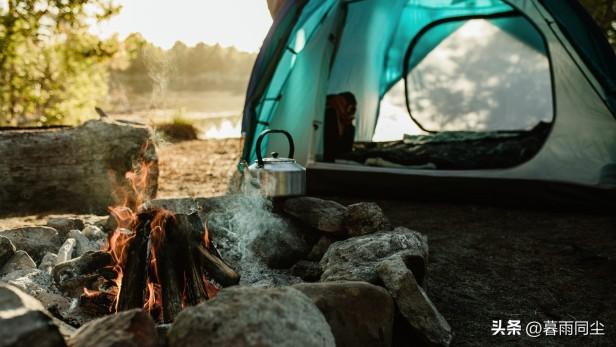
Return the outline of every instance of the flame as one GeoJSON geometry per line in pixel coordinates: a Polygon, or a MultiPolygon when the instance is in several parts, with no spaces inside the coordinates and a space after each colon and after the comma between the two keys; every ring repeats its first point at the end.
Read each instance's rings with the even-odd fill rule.
{"type": "Polygon", "coordinates": [[[207,224],[205,224],[204,227],[203,237],[202,242],[203,240],[203,246],[204,246],[209,249],[210,247],[209,230],[208,232],[207,224]]]}
{"type": "MultiPolygon", "coordinates": [[[[144,203],[148,197],[149,176],[156,162],[148,163],[142,161],[132,170],[123,175],[127,182],[122,185],[116,185],[116,199],[122,203],[114,207],[109,207],[109,212],[116,222],[116,229],[109,235],[107,246],[103,249],[111,254],[113,262],[113,268],[117,277],[112,281],[114,285],[106,292],[114,297],[110,310],[117,312],[124,274],[124,269],[128,259],[128,248],[136,236],[136,231],[139,220],[138,213],[144,209],[144,203]]],[[[143,307],[155,318],[162,320],[163,305],[162,286],[158,271],[158,253],[163,249],[167,231],[166,228],[169,221],[174,220],[176,215],[172,212],[164,209],[147,210],[147,213],[153,213],[149,226],[149,249],[148,268],[146,278],[145,296],[143,307]]],[[[220,288],[210,281],[205,274],[201,275],[208,298],[213,298],[218,292],[220,288]]],[[[210,248],[211,244],[207,227],[205,224],[201,241],[204,247],[210,248]]],[[[182,299],[182,309],[188,304],[187,295],[187,282],[185,271],[182,299]]],[[[100,292],[84,288],[84,296],[95,296],[100,292]]],[[[142,147],[142,154],[148,150],[149,142],[142,147]]]]}
{"type": "Polygon", "coordinates": [[[100,291],[90,290],[89,289],[84,287],[83,290],[84,294],[82,294],[86,297],[94,297],[98,295],[100,291]]]}

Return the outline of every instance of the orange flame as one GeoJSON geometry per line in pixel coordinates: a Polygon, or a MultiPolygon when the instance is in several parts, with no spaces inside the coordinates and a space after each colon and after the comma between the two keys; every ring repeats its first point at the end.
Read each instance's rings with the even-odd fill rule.
{"type": "MultiPolygon", "coordinates": [[[[111,254],[113,261],[113,268],[117,276],[113,281],[115,286],[106,292],[113,295],[114,299],[110,309],[117,312],[124,274],[123,270],[126,265],[128,254],[128,247],[135,237],[138,220],[137,214],[148,197],[148,189],[150,173],[156,162],[148,163],[142,161],[134,170],[126,173],[125,178],[128,184],[116,185],[116,196],[122,203],[118,206],[109,208],[109,212],[116,222],[117,226],[108,239],[108,244],[104,250],[111,254]]],[[[158,272],[158,263],[157,258],[166,237],[166,224],[176,216],[173,212],[163,209],[157,209],[154,214],[149,226],[150,233],[149,237],[150,245],[148,272],[146,279],[145,300],[142,307],[153,315],[157,312],[161,319],[163,306],[162,291],[162,286],[158,272]]],[[[202,278],[208,297],[213,298],[220,289],[203,274],[202,278]]],[[[202,239],[203,246],[210,248],[211,243],[207,226],[205,224],[202,239]]],[[[182,303],[182,308],[188,303],[187,296],[186,273],[184,273],[184,281],[182,303]]],[[[93,296],[100,292],[84,289],[84,295],[93,296]]],[[[150,145],[149,141],[141,148],[144,154],[150,145]]]]}

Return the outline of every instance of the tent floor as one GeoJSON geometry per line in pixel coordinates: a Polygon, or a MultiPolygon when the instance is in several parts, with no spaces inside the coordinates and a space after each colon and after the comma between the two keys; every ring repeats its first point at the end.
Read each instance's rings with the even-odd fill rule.
{"type": "Polygon", "coordinates": [[[520,206],[538,208],[598,211],[611,212],[616,208],[616,189],[601,189],[566,183],[529,180],[520,180],[496,178],[485,178],[450,176],[444,171],[437,171],[429,174],[424,170],[415,170],[388,168],[379,168],[356,165],[349,165],[317,162],[307,166],[307,192],[311,195],[344,195],[407,199],[419,201],[471,202],[502,206],[520,206]]]}
{"type": "MultiPolygon", "coordinates": [[[[451,325],[456,335],[452,346],[536,345],[549,346],[616,345],[616,334],[610,334],[608,330],[616,321],[616,265],[616,216],[565,212],[543,211],[472,205],[400,201],[396,200],[376,200],[395,225],[402,225],[426,234],[429,240],[430,253],[427,289],[429,296],[451,325]],[[535,339],[524,336],[491,336],[492,320],[500,320],[519,319],[524,324],[531,321],[562,320],[599,321],[605,324],[606,336],[560,337],[543,336],[535,339]]],[[[363,199],[326,196],[342,203],[349,204],[363,199]]]]}

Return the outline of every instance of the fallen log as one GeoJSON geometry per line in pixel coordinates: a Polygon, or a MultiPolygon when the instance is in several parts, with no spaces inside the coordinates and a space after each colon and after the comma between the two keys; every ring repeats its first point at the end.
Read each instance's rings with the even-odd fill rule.
{"type": "Polygon", "coordinates": [[[71,212],[104,213],[107,207],[126,200],[130,202],[138,200],[124,176],[132,170],[140,163],[145,164],[148,168],[144,198],[152,198],[156,194],[158,173],[157,158],[154,146],[150,143],[151,131],[147,126],[104,120],[91,120],[77,127],[37,129],[18,129],[0,130],[0,184],[0,215],[22,215],[43,212],[71,212]]]}

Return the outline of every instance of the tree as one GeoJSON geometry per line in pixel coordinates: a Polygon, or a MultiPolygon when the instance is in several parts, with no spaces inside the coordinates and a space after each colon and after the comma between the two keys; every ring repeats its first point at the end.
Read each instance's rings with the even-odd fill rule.
{"type": "Polygon", "coordinates": [[[110,0],[7,0],[4,7],[0,6],[0,124],[19,125],[37,125],[58,123],[77,122],[90,112],[95,104],[104,100],[107,93],[108,64],[116,55],[121,48],[117,38],[102,40],[88,33],[88,24],[97,21],[103,21],[118,13],[120,9],[110,0]]]}

